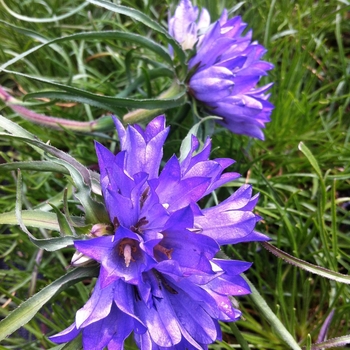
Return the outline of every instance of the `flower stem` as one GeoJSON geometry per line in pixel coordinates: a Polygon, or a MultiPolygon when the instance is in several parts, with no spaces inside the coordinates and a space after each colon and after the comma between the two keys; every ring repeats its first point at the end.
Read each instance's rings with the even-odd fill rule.
{"type": "Polygon", "coordinates": [[[290,333],[276,315],[271,309],[255,287],[243,273],[242,276],[248,284],[252,292],[250,296],[254,303],[267,320],[271,325],[279,336],[284,340],[291,349],[296,350],[301,350],[301,348],[290,333]]]}
{"type": "Polygon", "coordinates": [[[250,350],[249,346],[247,342],[244,338],[240,331],[239,330],[237,326],[234,322],[231,322],[229,325],[233,334],[240,345],[242,350],[250,350]]]}
{"type": "MultiPolygon", "coordinates": [[[[9,94],[0,85],[0,99],[10,108],[24,118],[36,124],[39,124],[57,130],[67,129],[72,131],[85,133],[110,131],[114,124],[112,118],[109,116],[104,116],[95,120],[87,122],[83,122],[49,116],[37,113],[24,107],[19,101],[9,94]]],[[[134,124],[138,122],[151,120],[149,119],[160,114],[165,110],[159,108],[157,109],[139,109],[130,112],[123,116],[123,120],[124,124],[134,124]]],[[[181,92],[180,85],[175,82],[156,99],[166,99],[174,97],[181,92]]]]}
{"type": "Polygon", "coordinates": [[[87,122],[83,122],[60,118],[45,115],[37,113],[22,106],[20,102],[9,94],[0,86],[0,98],[7,106],[20,115],[24,118],[36,124],[38,124],[58,130],[67,129],[78,132],[86,132],[107,131],[114,127],[113,120],[108,116],[104,116],[96,120],[87,122]]]}

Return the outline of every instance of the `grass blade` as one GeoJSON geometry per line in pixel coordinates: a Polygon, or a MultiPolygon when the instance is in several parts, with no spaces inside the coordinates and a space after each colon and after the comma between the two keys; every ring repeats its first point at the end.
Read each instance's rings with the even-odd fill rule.
{"type": "Polygon", "coordinates": [[[95,276],[97,271],[97,267],[90,267],[86,268],[77,268],[58,279],[24,302],[4,319],[0,323],[0,341],[4,339],[25,324],[30,321],[41,308],[44,305],[58,293],[72,285],[86,278],[95,276]]]}

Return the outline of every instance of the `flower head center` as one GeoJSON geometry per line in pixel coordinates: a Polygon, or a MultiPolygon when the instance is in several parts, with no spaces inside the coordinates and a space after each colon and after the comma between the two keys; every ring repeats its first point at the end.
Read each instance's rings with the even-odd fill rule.
{"type": "Polygon", "coordinates": [[[118,252],[120,256],[124,256],[124,259],[126,267],[129,267],[130,263],[131,262],[135,262],[135,260],[132,255],[132,253],[136,253],[137,249],[138,242],[132,239],[128,238],[125,238],[121,240],[121,241],[118,245],[118,252]]]}

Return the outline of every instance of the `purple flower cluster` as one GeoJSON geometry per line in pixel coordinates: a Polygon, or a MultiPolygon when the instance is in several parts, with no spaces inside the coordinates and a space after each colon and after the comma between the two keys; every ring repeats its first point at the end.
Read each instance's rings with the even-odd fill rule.
{"type": "MultiPolygon", "coordinates": [[[[209,113],[223,118],[217,122],[237,134],[243,134],[264,140],[263,129],[266,123],[270,121],[270,116],[274,107],[268,100],[270,95],[265,93],[273,85],[271,84],[258,88],[256,87],[262,76],[267,75],[267,71],[273,68],[273,64],[260,60],[266,51],[264,47],[256,42],[252,42],[252,30],[242,35],[247,25],[239,16],[231,19],[227,19],[227,11],[225,10],[220,19],[209,27],[204,35],[198,37],[195,13],[198,17],[198,9],[192,5],[190,0],[181,0],[178,10],[186,7],[186,11],[176,11],[174,16],[170,21],[170,33],[181,43],[180,39],[186,37],[185,29],[193,44],[197,42],[195,55],[189,61],[189,71],[194,72],[188,82],[189,93],[204,104],[209,113]],[[197,40],[193,37],[197,34],[197,40]]],[[[207,13],[203,9],[201,13],[207,13]]],[[[197,23],[203,23],[200,19],[197,23]]]]}
{"type": "Polygon", "coordinates": [[[190,149],[180,162],[176,156],[171,157],[159,174],[163,145],[170,129],[165,126],[165,117],[159,116],[149,123],[144,130],[137,125],[125,127],[115,118],[115,123],[120,139],[121,151],[116,155],[97,142],[96,146],[101,176],[101,185],[107,211],[114,228],[114,234],[74,242],[75,248],[81,253],[100,263],[100,273],[90,299],[76,314],[75,321],[70,327],[49,339],[57,343],[67,342],[82,334],[84,350],[123,349],[125,340],[132,332],[139,349],[207,349],[208,344],[222,338],[218,321],[235,321],[242,315],[232,304],[230,297],[250,293],[249,287],[240,275],[250,267],[250,263],[239,261],[221,259],[216,257],[221,245],[252,241],[262,241],[268,238],[254,230],[259,217],[252,212],[258,199],[258,195],[252,196],[252,186],[244,185],[219,205],[204,210],[199,207],[198,201],[222,185],[239,177],[237,173],[222,173],[234,161],[222,158],[209,160],[211,144],[209,138],[200,150],[197,138],[193,135],[190,149]]]}

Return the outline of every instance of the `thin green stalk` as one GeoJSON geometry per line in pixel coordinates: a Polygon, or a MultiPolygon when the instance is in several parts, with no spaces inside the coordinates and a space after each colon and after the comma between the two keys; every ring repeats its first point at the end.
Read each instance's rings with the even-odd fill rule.
{"type": "Polygon", "coordinates": [[[271,309],[255,287],[243,273],[242,276],[248,284],[252,292],[250,296],[252,300],[256,306],[266,319],[271,325],[275,331],[288,346],[293,350],[301,350],[301,348],[290,333],[285,327],[283,323],[279,320],[275,314],[271,309]]]}
{"type": "Polygon", "coordinates": [[[250,350],[249,345],[242,335],[236,324],[232,322],[229,325],[233,334],[236,338],[237,341],[240,345],[242,350],[250,350]]]}

